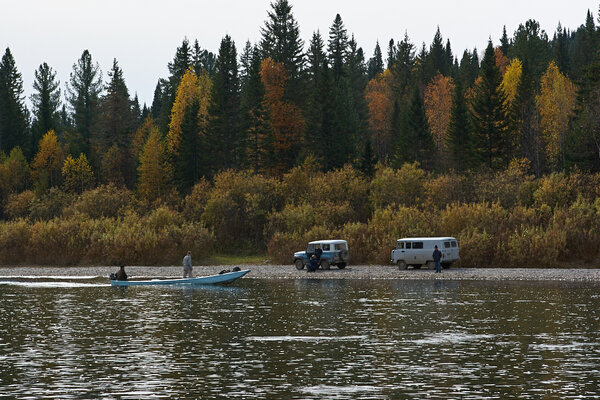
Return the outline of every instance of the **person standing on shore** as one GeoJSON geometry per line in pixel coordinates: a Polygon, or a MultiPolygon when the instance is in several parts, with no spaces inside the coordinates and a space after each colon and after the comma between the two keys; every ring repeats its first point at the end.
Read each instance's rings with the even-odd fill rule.
{"type": "Polygon", "coordinates": [[[438,245],[434,246],[434,250],[432,255],[435,265],[435,272],[437,273],[441,273],[441,261],[442,255],[441,251],[439,251],[437,246],[438,245]]]}
{"type": "Polygon", "coordinates": [[[188,278],[186,277],[192,278],[192,272],[193,268],[192,264],[191,251],[188,251],[186,256],[183,259],[183,278],[188,278]]]}

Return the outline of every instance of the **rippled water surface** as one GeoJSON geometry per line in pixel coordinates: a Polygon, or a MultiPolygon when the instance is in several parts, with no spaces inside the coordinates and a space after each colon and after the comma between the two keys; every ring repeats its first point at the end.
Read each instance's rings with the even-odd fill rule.
{"type": "Polygon", "coordinates": [[[583,284],[451,281],[285,280],[243,279],[228,287],[183,288],[155,287],[110,288],[103,279],[46,280],[0,281],[0,398],[70,399],[247,398],[317,399],[490,398],[598,398],[600,383],[600,288],[593,284],[583,284]]]}

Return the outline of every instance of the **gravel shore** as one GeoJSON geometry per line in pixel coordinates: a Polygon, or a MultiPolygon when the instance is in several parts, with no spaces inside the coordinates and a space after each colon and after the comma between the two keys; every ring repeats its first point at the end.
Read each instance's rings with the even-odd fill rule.
{"type": "MultiPolygon", "coordinates": [[[[396,266],[376,265],[352,265],[342,270],[333,267],[328,271],[319,270],[310,274],[305,270],[298,271],[293,265],[237,265],[242,269],[251,269],[250,273],[244,278],[285,279],[396,279],[410,280],[421,279],[470,280],[505,280],[528,281],[563,281],[600,282],[600,269],[584,269],[574,268],[570,269],[506,268],[452,268],[444,270],[442,274],[437,274],[432,270],[423,269],[419,270],[399,270],[396,266]]],[[[0,278],[18,278],[67,277],[88,278],[107,277],[111,272],[115,272],[119,268],[112,266],[88,266],[66,267],[31,266],[17,266],[13,267],[0,267],[0,278]]],[[[126,266],[126,271],[130,278],[139,279],[162,277],[179,277],[182,273],[182,266],[126,266]]],[[[236,266],[194,266],[194,276],[200,276],[216,274],[225,269],[230,270],[236,266]]]]}

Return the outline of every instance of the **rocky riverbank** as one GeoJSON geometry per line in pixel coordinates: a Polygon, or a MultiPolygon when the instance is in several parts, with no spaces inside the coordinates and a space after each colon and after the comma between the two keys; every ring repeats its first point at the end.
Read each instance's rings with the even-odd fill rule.
{"type": "MultiPolygon", "coordinates": [[[[298,271],[293,265],[237,265],[242,269],[251,269],[251,273],[244,278],[287,279],[399,279],[407,280],[416,279],[475,280],[555,281],[581,281],[600,282],[600,269],[585,269],[581,268],[563,269],[517,268],[453,268],[445,270],[440,274],[435,274],[433,270],[399,270],[394,266],[377,266],[356,265],[350,266],[343,270],[333,267],[328,271],[319,270],[310,274],[305,270],[298,271]]],[[[110,266],[87,266],[65,267],[33,266],[16,266],[14,267],[0,267],[0,278],[72,277],[85,278],[107,277],[112,272],[116,271],[118,267],[110,266]]],[[[160,277],[181,277],[182,267],[178,266],[127,266],[126,270],[131,279],[140,279],[160,277]]],[[[235,266],[194,266],[194,276],[201,276],[215,274],[225,269],[231,270],[235,266]]]]}

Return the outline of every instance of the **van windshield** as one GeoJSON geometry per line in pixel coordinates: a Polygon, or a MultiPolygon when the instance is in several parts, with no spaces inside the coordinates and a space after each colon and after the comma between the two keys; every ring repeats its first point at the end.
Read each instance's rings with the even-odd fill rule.
{"type": "Polygon", "coordinates": [[[403,249],[404,247],[404,242],[397,242],[396,248],[399,249],[403,249]]]}

